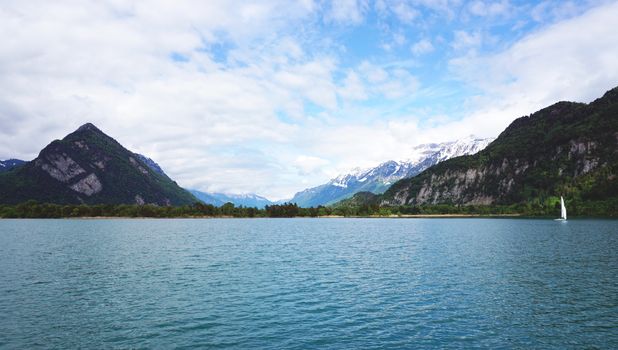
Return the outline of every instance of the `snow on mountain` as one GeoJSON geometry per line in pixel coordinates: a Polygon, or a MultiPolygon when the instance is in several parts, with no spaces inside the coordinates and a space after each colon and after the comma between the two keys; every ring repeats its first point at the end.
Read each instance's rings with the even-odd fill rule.
{"type": "MultiPolygon", "coordinates": [[[[367,191],[375,193],[382,193],[392,184],[401,179],[414,176],[433,165],[450,158],[463,155],[475,153],[485,148],[493,139],[482,139],[470,136],[459,140],[443,143],[431,143],[419,145],[410,150],[408,159],[402,160],[390,160],[371,168],[355,168],[348,173],[339,175],[325,184],[299,192],[288,202],[293,202],[303,207],[327,205],[349,197],[360,191],[367,191]]],[[[267,205],[279,204],[285,201],[273,202],[264,197],[254,194],[241,194],[217,193],[189,190],[194,196],[205,203],[220,206],[228,202],[232,203],[237,206],[254,207],[262,208],[267,205]]],[[[138,157],[153,170],[161,174],[165,174],[159,165],[151,159],[138,153],[138,157]]],[[[0,167],[0,171],[5,170],[0,167]]]]}
{"type": "Polygon", "coordinates": [[[0,160],[0,172],[8,171],[9,170],[13,168],[22,164],[26,163],[25,161],[17,159],[10,159],[6,160],[3,160],[5,161],[0,160]]]}
{"type": "Polygon", "coordinates": [[[296,193],[290,202],[296,202],[299,206],[306,207],[331,204],[351,196],[358,192],[365,191],[376,193],[382,193],[393,183],[403,178],[412,177],[435,164],[450,158],[464,155],[473,154],[483,149],[491,142],[493,138],[482,139],[471,136],[451,142],[423,144],[415,147],[410,151],[410,156],[405,160],[396,161],[392,160],[387,161],[373,168],[365,169],[356,168],[346,174],[342,174],[332,179],[328,183],[296,193]]]}
{"type": "MultiPolygon", "coordinates": [[[[203,192],[201,191],[186,189],[191,193],[199,200],[207,204],[211,204],[216,206],[220,206],[228,202],[230,202],[237,206],[254,207],[262,208],[266,205],[272,204],[268,199],[254,194],[239,194],[217,193],[203,192]]],[[[152,170],[162,175],[167,176],[161,167],[153,159],[141,154],[136,153],[134,154],[147,165],[152,170]]]]}
{"type": "Polygon", "coordinates": [[[236,194],[222,193],[206,192],[195,190],[188,190],[197,198],[207,204],[211,204],[216,206],[220,206],[228,202],[232,203],[236,206],[252,207],[263,208],[267,205],[275,204],[264,197],[254,194],[236,194]]]}
{"type": "MultiPolygon", "coordinates": [[[[229,202],[233,203],[236,206],[252,207],[263,208],[264,206],[273,204],[274,203],[264,197],[254,194],[238,194],[205,192],[191,189],[186,189],[199,200],[207,204],[211,204],[217,206],[221,206],[229,202]]],[[[161,167],[153,159],[141,154],[135,153],[136,156],[148,166],[152,170],[162,175],[167,176],[161,167]]]]}
{"type": "Polygon", "coordinates": [[[494,140],[492,139],[494,138],[478,139],[471,135],[469,137],[452,142],[443,144],[444,145],[435,155],[438,161],[439,162],[455,157],[463,155],[474,154],[483,149],[490,143],[494,140]]]}

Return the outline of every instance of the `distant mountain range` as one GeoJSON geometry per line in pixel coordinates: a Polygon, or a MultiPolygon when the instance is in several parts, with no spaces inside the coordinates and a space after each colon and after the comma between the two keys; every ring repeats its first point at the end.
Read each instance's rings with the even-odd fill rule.
{"type": "Polygon", "coordinates": [[[27,162],[22,160],[16,159],[10,159],[6,160],[3,160],[5,161],[0,160],[0,173],[3,172],[8,171],[18,166],[26,163],[27,162]]]}
{"type": "MultiPolygon", "coordinates": [[[[559,102],[530,115],[517,119],[494,140],[470,137],[453,142],[420,145],[413,150],[409,159],[402,161],[387,161],[373,168],[354,171],[337,177],[322,185],[299,192],[290,200],[303,207],[333,204],[344,205],[431,205],[435,204],[478,205],[523,203],[534,205],[548,198],[564,195],[570,206],[602,201],[605,208],[612,208],[618,195],[618,87],[591,103],[559,102]]],[[[28,162],[15,159],[0,161],[0,204],[16,204],[31,200],[62,204],[133,204],[186,205],[200,201],[219,206],[229,202],[237,206],[254,207],[276,204],[263,197],[251,194],[237,195],[186,190],[178,186],[155,161],[143,155],[132,152],[88,122],[61,140],[55,140],[45,147],[34,160],[28,162]]]]}
{"type": "Polygon", "coordinates": [[[276,204],[266,198],[255,194],[232,194],[218,193],[204,192],[196,190],[189,190],[193,195],[201,201],[207,204],[211,204],[216,206],[220,206],[228,202],[232,203],[236,206],[252,207],[263,208],[267,205],[276,204]]]}
{"type": "Polygon", "coordinates": [[[589,205],[607,208],[615,215],[618,195],[618,88],[614,88],[590,104],[567,102],[560,102],[527,116],[515,120],[486,148],[476,154],[452,158],[438,164],[411,178],[401,180],[394,184],[382,195],[375,195],[365,191],[340,204],[362,205],[367,204],[398,205],[432,205],[436,204],[469,205],[509,204],[544,205],[552,198],[565,197],[571,207],[589,205]]]}
{"type": "Polygon", "coordinates": [[[181,188],[167,175],[159,164],[147,156],[127,150],[92,124],[87,123],[63,139],[54,141],[43,150],[36,159],[31,162],[15,159],[0,161],[0,171],[3,175],[0,179],[0,203],[14,204],[34,199],[43,202],[66,204],[86,203],[91,204],[143,204],[172,205],[191,204],[199,201],[217,206],[230,202],[237,206],[262,208],[274,203],[263,197],[253,194],[240,194],[210,193],[194,190],[186,190],[181,188]]]}
{"type": "MultiPolygon", "coordinates": [[[[233,204],[236,206],[263,208],[267,205],[276,204],[266,198],[255,194],[235,194],[225,193],[207,192],[191,189],[186,189],[200,201],[206,204],[210,204],[216,206],[221,206],[228,202],[233,204]]],[[[170,177],[165,173],[160,165],[150,158],[141,154],[136,153],[135,155],[152,170],[168,179],[170,177]]]]}
{"type": "Polygon", "coordinates": [[[365,191],[379,194],[387,190],[390,185],[401,179],[413,177],[428,168],[440,162],[453,157],[475,153],[485,148],[493,139],[489,138],[477,138],[472,136],[452,142],[423,144],[413,148],[409,159],[402,161],[390,160],[370,169],[357,169],[347,174],[343,174],[322,185],[304,190],[295,194],[290,202],[295,203],[302,207],[307,207],[332,204],[350,197],[359,192],[365,191]]]}
{"type": "Polygon", "coordinates": [[[165,175],[153,170],[153,166],[138,155],[126,149],[115,140],[104,133],[92,124],[86,123],[61,140],[55,140],[45,147],[34,160],[15,167],[11,170],[0,173],[0,203],[14,204],[30,200],[63,204],[138,204],[179,205],[195,203],[197,199],[165,175]]]}

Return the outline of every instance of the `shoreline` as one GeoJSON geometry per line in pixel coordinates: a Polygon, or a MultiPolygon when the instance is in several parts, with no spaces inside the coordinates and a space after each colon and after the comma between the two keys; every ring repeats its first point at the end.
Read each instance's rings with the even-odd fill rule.
{"type": "Polygon", "coordinates": [[[125,219],[292,219],[297,218],[320,219],[340,219],[344,218],[355,219],[361,219],[365,218],[374,219],[421,218],[504,218],[527,217],[522,214],[406,214],[396,215],[392,214],[387,216],[374,215],[362,216],[352,216],[330,215],[313,217],[307,216],[283,217],[245,217],[223,216],[197,216],[175,217],[149,217],[139,216],[135,217],[131,216],[101,216],[69,217],[47,218],[0,218],[0,220],[31,219],[47,219],[70,220],[102,220],[125,219]]]}

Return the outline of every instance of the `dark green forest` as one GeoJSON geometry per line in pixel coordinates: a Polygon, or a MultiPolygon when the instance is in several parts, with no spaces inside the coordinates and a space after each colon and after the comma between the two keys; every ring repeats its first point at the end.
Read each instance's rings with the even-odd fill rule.
{"type": "Polygon", "coordinates": [[[574,207],[583,206],[587,208],[581,212],[606,213],[610,210],[607,203],[611,203],[618,195],[618,88],[614,88],[590,104],[567,102],[560,102],[527,116],[516,119],[485,149],[475,154],[448,159],[411,178],[403,179],[392,185],[382,196],[380,201],[397,202],[408,204],[423,204],[428,201],[449,204],[467,204],[480,197],[492,198],[493,203],[506,205],[517,203],[526,206],[553,200],[556,196],[563,195],[573,201],[574,207]],[[433,194],[441,194],[430,199],[417,197],[422,190],[430,187],[433,194]],[[466,178],[467,174],[477,174],[476,177],[466,178]]]}
{"type": "MultiPolygon", "coordinates": [[[[291,203],[267,206],[263,209],[239,206],[229,203],[219,207],[202,203],[180,206],[171,206],[110,204],[90,205],[62,205],[30,201],[16,205],[0,205],[0,218],[63,218],[108,217],[186,218],[199,217],[271,218],[284,217],[317,217],[332,216],[355,217],[378,217],[447,214],[492,216],[509,215],[517,215],[533,217],[557,217],[560,211],[559,198],[554,197],[543,202],[537,201],[523,204],[501,205],[473,205],[461,206],[444,204],[440,205],[406,206],[381,206],[377,204],[368,204],[358,205],[340,204],[336,206],[303,208],[291,203]]],[[[604,201],[567,200],[566,204],[569,209],[569,217],[618,217],[618,198],[604,201]]]]}

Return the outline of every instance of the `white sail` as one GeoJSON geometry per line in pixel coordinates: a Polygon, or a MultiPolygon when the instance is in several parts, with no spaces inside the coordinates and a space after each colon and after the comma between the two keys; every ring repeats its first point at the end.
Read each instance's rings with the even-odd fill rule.
{"type": "Polygon", "coordinates": [[[565,220],[567,219],[567,215],[566,208],[565,206],[563,197],[561,195],[561,219],[565,220]]]}

